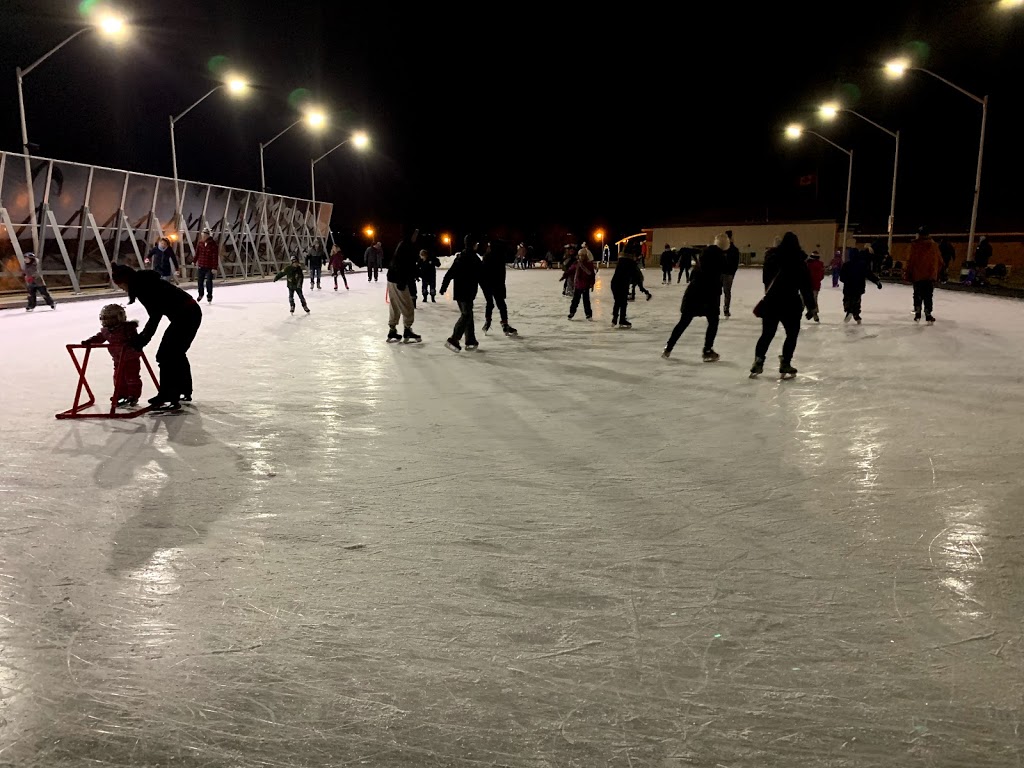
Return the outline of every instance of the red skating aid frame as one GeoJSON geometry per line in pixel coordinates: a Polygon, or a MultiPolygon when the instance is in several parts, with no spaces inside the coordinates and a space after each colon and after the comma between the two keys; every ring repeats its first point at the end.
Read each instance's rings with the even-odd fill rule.
{"type": "MultiPolygon", "coordinates": [[[[67,344],[67,349],[79,376],[74,402],[71,408],[55,415],[57,419],[107,418],[118,419],[131,419],[151,411],[151,406],[144,407],[129,411],[117,412],[116,403],[112,399],[109,412],[101,412],[85,413],[81,412],[97,403],[95,397],[87,381],[86,373],[92,349],[104,349],[109,346],[105,344],[95,345],[67,344]],[[85,349],[85,353],[80,364],[75,354],[74,349],[85,349]],[[83,387],[88,396],[88,402],[81,403],[83,387]]],[[[159,389],[159,382],[144,352],[140,356],[155,386],[159,389]]],[[[119,388],[120,382],[115,382],[115,394],[119,388]]],[[[116,370],[124,370],[119,364],[116,370]]]]}

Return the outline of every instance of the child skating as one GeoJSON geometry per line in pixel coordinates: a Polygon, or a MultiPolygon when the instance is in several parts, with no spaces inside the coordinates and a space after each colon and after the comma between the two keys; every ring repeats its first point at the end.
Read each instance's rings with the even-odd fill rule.
{"type": "Polygon", "coordinates": [[[880,280],[871,269],[870,262],[870,251],[855,252],[841,269],[840,279],[843,283],[843,299],[845,314],[844,322],[849,322],[852,318],[858,324],[862,323],[861,314],[862,297],[865,291],[867,282],[873,282],[879,290],[883,287],[880,280]]]}
{"type": "Polygon", "coordinates": [[[93,336],[80,342],[87,346],[106,344],[114,366],[113,378],[114,392],[111,399],[120,407],[133,406],[137,404],[142,393],[142,382],[140,373],[142,352],[134,346],[138,337],[138,321],[127,321],[125,309],[115,303],[103,307],[99,315],[102,329],[93,336]]]}
{"type": "Polygon", "coordinates": [[[27,292],[27,302],[26,311],[30,312],[34,310],[37,304],[37,296],[40,295],[51,309],[56,309],[55,304],[49,293],[39,269],[38,262],[34,253],[29,252],[24,255],[24,276],[27,292]]]}
{"type": "Polygon", "coordinates": [[[814,322],[820,322],[817,306],[818,306],[818,298],[821,286],[825,273],[825,268],[822,262],[818,251],[813,251],[809,257],[807,263],[808,271],[811,278],[811,286],[815,301],[815,307],[813,317],[814,322]]]}
{"type": "Polygon", "coordinates": [[[652,297],[652,293],[644,288],[643,275],[635,261],[632,253],[624,252],[619,254],[615,269],[610,284],[613,297],[613,310],[612,327],[631,328],[631,324],[627,318],[627,309],[630,291],[637,286],[649,301],[652,297]]]}
{"type": "Polygon", "coordinates": [[[338,277],[340,275],[347,291],[349,287],[345,273],[346,265],[346,260],[343,253],[337,245],[333,245],[329,265],[331,269],[334,282],[334,290],[338,291],[338,277]]]}
{"type": "Polygon", "coordinates": [[[288,289],[290,309],[291,313],[295,313],[295,295],[297,294],[300,302],[306,313],[310,312],[303,294],[304,274],[298,255],[292,257],[290,265],[276,274],[274,282],[285,276],[288,289]]]}
{"type": "Polygon", "coordinates": [[[427,250],[424,249],[419,252],[419,260],[417,264],[418,273],[421,284],[423,302],[426,303],[428,298],[428,293],[431,302],[436,304],[436,271],[441,265],[440,260],[435,256],[430,256],[427,250]]]}

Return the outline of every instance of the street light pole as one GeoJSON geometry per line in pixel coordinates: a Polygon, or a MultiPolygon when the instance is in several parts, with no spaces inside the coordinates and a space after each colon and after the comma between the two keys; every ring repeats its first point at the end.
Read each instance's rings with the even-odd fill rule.
{"type": "Polygon", "coordinates": [[[289,125],[269,140],[265,142],[261,142],[259,146],[260,154],[261,192],[266,193],[266,189],[264,157],[264,150],[278,139],[305,119],[301,117],[289,125]]]}
{"type": "Polygon", "coordinates": [[[932,77],[971,99],[982,106],[982,114],[977,165],[968,242],[966,260],[972,259],[974,254],[974,244],[979,203],[983,156],[987,121],[988,103],[988,96],[980,97],[972,93],[930,70],[922,67],[911,66],[905,59],[889,63],[886,68],[891,75],[898,77],[908,70],[921,72],[932,77]]]}
{"type": "Polygon", "coordinates": [[[224,84],[219,84],[210,90],[177,116],[170,116],[170,131],[172,154],[172,165],[175,196],[175,210],[174,214],[175,232],[175,247],[177,251],[181,230],[180,223],[182,202],[180,193],[176,151],[175,130],[176,123],[183,118],[196,107],[215,93],[225,87],[224,84]]]}
{"type": "Polygon", "coordinates": [[[829,144],[840,151],[848,155],[849,161],[848,179],[846,196],[844,220],[843,237],[841,248],[844,261],[846,256],[852,184],[853,156],[853,151],[845,148],[839,145],[815,131],[804,129],[803,132],[813,135],[829,144]]]}

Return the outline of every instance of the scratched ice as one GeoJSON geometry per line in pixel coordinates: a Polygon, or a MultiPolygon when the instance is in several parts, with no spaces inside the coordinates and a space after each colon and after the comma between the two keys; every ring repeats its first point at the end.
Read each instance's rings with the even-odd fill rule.
{"type": "MultiPolygon", "coordinates": [[[[1022,764],[1022,510],[1024,331],[1018,302],[938,290],[934,328],[912,323],[910,289],[892,285],[865,295],[864,326],[842,324],[839,291],[823,289],[821,326],[805,323],[796,356],[797,380],[746,377],[759,327],[750,310],[758,294],[757,273],[740,273],[733,318],[722,321],[717,365],[699,361],[704,322],[698,319],[667,362],[659,354],[677,315],[681,287],[663,288],[650,269],[655,300],[630,304],[634,330],[612,330],[606,275],[595,296],[595,321],[568,321],[556,274],[509,272],[509,301],[521,338],[487,335],[478,352],[455,355],[442,347],[457,314],[449,297],[418,310],[419,346],[387,345],[384,283],[310,292],[311,317],[289,315],[282,283],[218,288],[193,351],[197,402],[188,415],[117,422],[58,422],[52,415],[70,405],[75,377],[63,346],[95,332],[100,301],[0,314],[0,448],[0,765],[27,768],[82,766],[749,766],[753,768],[807,766],[1018,766],[1022,764]]],[[[100,397],[109,395],[109,360],[101,354],[94,369],[100,397]]]]}

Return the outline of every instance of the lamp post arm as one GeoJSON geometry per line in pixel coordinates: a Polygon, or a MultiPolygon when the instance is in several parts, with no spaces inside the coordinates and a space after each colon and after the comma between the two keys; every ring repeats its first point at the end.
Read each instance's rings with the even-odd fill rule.
{"type": "Polygon", "coordinates": [[[866,122],[887,134],[891,137],[895,139],[898,137],[898,133],[890,130],[859,113],[850,109],[844,109],[843,111],[855,116],[866,122]]]}
{"type": "Polygon", "coordinates": [[[66,45],[75,39],[91,29],[91,27],[84,27],[71,35],[53,48],[28,67],[20,70],[21,76],[26,76],[37,67],[66,45]]]}
{"type": "Polygon", "coordinates": [[[264,149],[268,147],[278,139],[301,122],[303,118],[300,118],[289,125],[268,141],[260,144],[264,149]]]}
{"type": "Polygon", "coordinates": [[[314,165],[338,149],[351,141],[351,139],[346,139],[335,146],[323,154],[319,157],[312,161],[313,166],[314,165]]]}
{"type": "Polygon", "coordinates": [[[805,130],[804,132],[817,137],[844,153],[852,157],[852,150],[846,149],[822,135],[812,130],[805,130]]]}
{"type": "Polygon", "coordinates": [[[966,90],[946,79],[927,69],[918,67],[914,67],[913,70],[922,72],[931,76],[980,104],[984,104],[984,99],[966,90]]]}
{"type": "Polygon", "coordinates": [[[190,106],[178,115],[174,117],[172,117],[171,122],[176,123],[186,116],[187,114],[213,94],[225,86],[221,84],[214,87],[190,106]]]}

